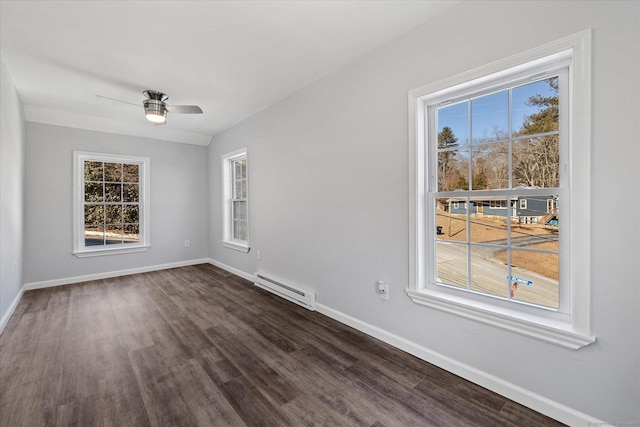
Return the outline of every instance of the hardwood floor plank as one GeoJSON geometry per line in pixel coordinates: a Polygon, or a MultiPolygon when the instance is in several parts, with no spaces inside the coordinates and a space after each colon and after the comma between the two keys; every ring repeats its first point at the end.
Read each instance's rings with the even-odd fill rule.
{"type": "Polygon", "coordinates": [[[318,399],[310,395],[303,394],[281,406],[280,411],[286,419],[288,424],[295,426],[324,426],[329,427],[354,425],[350,420],[337,413],[331,412],[331,410],[318,399]]]}
{"type": "MultiPolygon", "coordinates": [[[[410,394],[410,389],[386,376],[386,387],[378,387],[379,383],[372,381],[367,381],[357,375],[357,371],[352,370],[357,363],[346,369],[339,368],[331,362],[331,358],[314,347],[308,347],[296,354],[302,364],[311,370],[322,375],[323,371],[333,381],[332,388],[337,389],[344,389],[343,400],[352,402],[356,407],[366,409],[367,415],[373,417],[372,423],[379,422],[385,425],[400,425],[407,426],[436,425],[429,417],[408,407],[402,399],[396,399],[397,395],[406,396],[410,394]],[[391,389],[395,394],[387,394],[391,389]],[[395,387],[390,386],[395,382],[395,387]]],[[[379,371],[373,374],[383,376],[379,371]]]]}
{"type": "Polygon", "coordinates": [[[246,425],[251,426],[277,426],[296,425],[294,424],[289,424],[279,411],[277,406],[275,406],[260,393],[253,385],[250,381],[243,377],[239,377],[219,386],[236,412],[246,425]]]}
{"type": "Polygon", "coordinates": [[[207,426],[215,425],[232,426],[239,426],[244,425],[243,421],[230,403],[224,397],[222,392],[211,380],[202,367],[195,360],[191,360],[183,365],[172,369],[173,378],[188,409],[194,416],[197,421],[198,425],[207,426]]]}
{"type": "Polygon", "coordinates": [[[0,338],[0,424],[10,426],[98,425],[131,426],[288,426],[380,426],[420,425],[465,426],[469,425],[554,426],[559,423],[318,313],[311,312],[260,289],[248,281],[208,264],[198,265],[26,292],[0,338]]]}
{"type": "Polygon", "coordinates": [[[233,334],[223,326],[207,329],[206,333],[212,342],[228,359],[232,361],[236,368],[249,380],[266,395],[272,398],[279,404],[286,403],[300,394],[300,390],[288,382],[280,375],[261,359],[259,355],[253,353],[241,342],[236,340],[233,334]]]}

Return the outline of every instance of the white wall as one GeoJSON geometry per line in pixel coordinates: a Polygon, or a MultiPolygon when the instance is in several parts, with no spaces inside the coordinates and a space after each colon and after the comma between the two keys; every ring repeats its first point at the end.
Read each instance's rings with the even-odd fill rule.
{"type": "Polygon", "coordinates": [[[640,420],[640,295],[636,270],[640,248],[638,220],[623,215],[640,211],[639,147],[640,3],[634,2],[467,2],[435,21],[422,26],[215,137],[209,148],[210,176],[210,257],[249,274],[257,269],[316,291],[319,303],[468,366],[583,413],[612,422],[640,420]],[[592,328],[599,341],[576,352],[414,304],[401,292],[408,284],[408,206],[407,91],[590,28],[594,29],[593,78],[592,210],[592,257],[592,281],[592,328]],[[251,251],[246,255],[220,246],[220,155],[244,146],[249,148],[251,251]],[[391,301],[383,302],[374,292],[374,283],[381,278],[391,285],[391,301]],[[262,261],[256,261],[256,249],[262,251],[262,261]]]}
{"type": "Polygon", "coordinates": [[[27,122],[26,130],[27,140],[26,156],[27,172],[25,253],[25,283],[43,282],[80,276],[99,274],[207,258],[208,212],[208,171],[206,147],[27,122]],[[146,252],[121,255],[113,255],[81,259],[73,256],[72,227],[72,163],[74,150],[149,157],[151,172],[150,193],[151,249],[146,252]],[[190,239],[190,248],[185,248],[183,242],[190,239]]]}
{"type": "Polygon", "coordinates": [[[14,86],[12,76],[0,57],[0,215],[0,331],[2,330],[21,293],[23,272],[23,248],[25,177],[25,128],[23,104],[14,86]]]}

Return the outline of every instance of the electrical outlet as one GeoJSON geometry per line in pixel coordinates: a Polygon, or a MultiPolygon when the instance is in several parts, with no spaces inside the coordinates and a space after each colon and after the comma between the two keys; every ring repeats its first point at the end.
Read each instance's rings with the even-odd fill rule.
{"type": "Polygon", "coordinates": [[[381,299],[389,301],[389,285],[382,280],[378,281],[377,280],[376,287],[377,293],[379,294],[381,299]]]}
{"type": "Polygon", "coordinates": [[[190,247],[190,240],[185,240],[184,243],[184,247],[186,248],[190,247]]]}
{"type": "Polygon", "coordinates": [[[256,257],[257,261],[261,261],[261,250],[257,250],[256,253],[256,257]]]}
{"type": "Polygon", "coordinates": [[[382,300],[384,300],[388,301],[389,299],[389,286],[388,284],[384,284],[383,286],[384,288],[383,292],[381,292],[380,296],[382,300]]]}

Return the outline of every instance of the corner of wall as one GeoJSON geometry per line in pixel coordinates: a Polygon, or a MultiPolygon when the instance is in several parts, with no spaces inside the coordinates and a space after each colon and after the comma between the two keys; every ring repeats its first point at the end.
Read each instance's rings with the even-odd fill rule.
{"type": "Polygon", "coordinates": [[[23,280],[23,261],[25,212],[26,150],[26,135],[24,113],[24,106],[16,89],[7,66],[0,55],[0,91],[3,95],[0,99],[0,332],[4,327],[15,309],[24,291],[22,284],[23,280]]]}

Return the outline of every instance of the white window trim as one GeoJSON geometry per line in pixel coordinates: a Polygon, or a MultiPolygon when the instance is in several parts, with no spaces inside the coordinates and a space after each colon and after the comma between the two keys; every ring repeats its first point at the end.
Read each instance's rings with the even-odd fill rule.
{"type": "Polygon", "coordinates": [[[590,269],[583,266],[590,266],[590,167],[591,135],[591,29],[576,34],[464,73],[410,91],[408,96],[410,193],[409,198],[409,254],[409,286],[405,291],[414,303],[437,309],[574,350],[595,342],[595,336],[591,335],[590,307],[591,283],[590,269]],[[426,130],[423,122],[425,115],[425,98],[439,96],[445,97],[447,89],[462,85],[468,85],[475,80],[498,75],[502,72],[528,66],[533,60],[546,62],[551,55],[561,57],[569,52],[571,56],[569,93],[571,109],[569,120],[570,140],[568,166],[571,187],[568,238],[570,247],[569,296],[561,294],[561,299],[571,297],[570,311],[566,316],[548,315],[541,309],[520,305],[496,303],[485,297],[426,286],[427,235],[426,170],[426,130]]]}
{"type": "MultiPolygon", "coordinates": [[[[231,215],[232,209],[231,203],[232,191],[232,176],[231,165],[233,161],[243,158],[247,158],[247,198],[249,194],[249,167],[248,152],[246,147],[245,147],[226,154],[221,156],[222,164],[222,221],[223,233],[222,246],[245,253],[250,251],[249,238],[246,241],[233,238],[232,229],[232,219],[231,215]]],[[[249,217],[249,203],[247,199],[247,217],[249,217]]],[[[247,226],[249,231],[250,224],[249,220],[247,226]]]]}
{"type": "Polygon", "coordinates": [[[528,202],[527,204],[527,199],[519,199],[519,205],[520,209],[526,210],[527,208],[528,202]]]}
{"type": "Polygon", "coordinates": [[[73,151],[73,158],[73,245],[73,253],[76,257],[81,258],[142,252],[149,250],[150,246],[149,196],[150,192],[150,159],[146,157],[119,155],[89,152],[73,151]],[[140,203],[140,243],[113,247],[86,247],[83,242],[84,236],[83,185],[84,168],[80,166],[86,160],[110,161],[117,162],[135,161],[142,163],[142,172],[140,176],[139,191],[140,203]]]}

